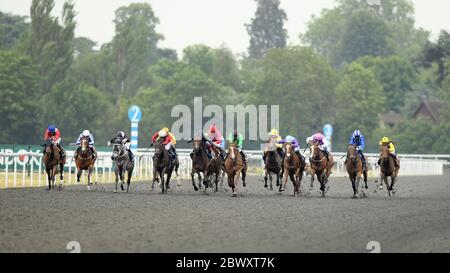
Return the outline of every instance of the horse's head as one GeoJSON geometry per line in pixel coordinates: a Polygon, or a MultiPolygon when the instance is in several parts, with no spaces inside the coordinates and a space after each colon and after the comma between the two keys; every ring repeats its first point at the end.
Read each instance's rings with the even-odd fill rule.
{"type": "Polygon", "coordinates": [[[232,143],[229,145],[228,154],[229,154],[231,159],[234,161],[236,159],[237,149],[236,144],[232,143]]]}
{"type": "Polygon", "coordinates": [[[116,139],[113,143],[113,157],[116,158],[119,156],[120,156],[121,153],[124,149],[124,145],[120,139],[116,139]]]}
{"type": "Polygon", "coordinates": [[[195,139],[193,142],[193,147],[194,151],[196,151],[200,150],[201,146],[202,148],[202,144],[201,140],[199,140],[195,139]]]}
{"type": "Polygon", "coordinates": [[[89,137],[83,136],[80,141],[81,143],[81,151],[84,155],[88,149],[89,145],[89,137]]]}
{"type": "Polygon", "coordinates": [[[389,149],[388,145],[384,144],[385,145],[382,145],[380,149],[381,159],[384,159],[389,157],[389,149]]]}
{"type": "Polygon", "coordinates": [[[156,158],[160,157],[163,153],[164,149],[165,148],[163,143],[163,139],[159,138],[154,142],[153,146],[155,150],[154,154],[156,158]]]}
{"type": "Polygon", "coordinates": [[[348,144],[347,153],[347,157],[351,160],[353,161],[356,160],[357,156],[357,153],[356,146],[352,144],[350,144],[349,146],[348,144]]]}
{"type": "Polygon", "coordinates": [[[293,148],[292,143],[288,142],[286,142],[284,146],[285,146],[285,155],[287,159],[291,159],[293,154],[293,148]]]}
{"type": "Polygon", "coordinates": [[[43,145],[45,149],[45,154],[50,155],[53,153],[53,142],[50,140],[46,140],[45,144],[43,144],[43,145]]]}

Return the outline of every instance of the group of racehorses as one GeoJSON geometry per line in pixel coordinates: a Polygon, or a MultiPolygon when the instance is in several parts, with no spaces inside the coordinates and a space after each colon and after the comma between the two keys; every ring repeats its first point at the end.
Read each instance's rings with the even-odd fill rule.
{"type": "MultiPolygon", "coordinates": [[[[321,195],[324,196],[328,189],[327,185],[334,163],[333,155],[325,152],[319,148],[318,144],[312,143],[310,149],[309,167],[303,155],[296,154],[292,143],[284,143],[283,148],[284,154],[283,159],[277,151],[276,141],[267,143],[265,150],[264,175],[265,187],[272,191],[273,176],[276,176],[276,184],[280,193],[286,190],[288,179],[293,183],[294,196],[299,196],[301,183],[304,173],[308,173],[311,177],[311,182],[309,190],[313,189],[313,183],[316,176],[320,184],[321,195]]],[[[197,191],[202,188],[214,188],[214,192],[218,192],[218,184],[227,174],[228,184],[234,198],[238,195],[238,183],[241,176],[244,188],[246,185],[247,165],[235,144],[229,144],[226,159],[222,158],[219,148],[213,145],[205,147],[200,140],[193,140],[192,168],[191,177],[193,188],[197,191]],[[197,174],[198,184],[196,183],[195,174],[197,174]],[[207,149],[211,149],[209,154],[207,149]]],[[[179,159],[172,160],[162,141],[158,140],[152,145],[154,149],[153,164],[153,176],[152,191],[156,181],[160,184],[162,193],[168,193],[170,180],[174,170],[178,177],[179,159]]],[[[368,188],[367,181],[368,173],[354,145],[349,145],[347,149],[346,167],[352,186],[354,198],[367,196],[363,190],[368,188]],[[365,183],[364,187],[359,186],[362,177],[365,183]]],[[[120,179],[122,192],[124,189],[124,175],[127,171],[127,191],[128,193],[135,162],[129,159],[124,145],[119,141],[113,144],[113,157],[115,168],[116,181],[115,192],[120,179]]],[[[55,188],[55,175],[59,172],[62,182],[65,160],[60,157],[57,146],[48,141],[44,146],[44,155],[43,162],[47,173],[49,189],[55,188]]],[[[394,160],[389,154],[388,146],[382,146],[380,152],[380,166],[381,184],[384,180],[390,197],[400,168],[394,164],[394,160]],[[388,177],[392,179],[388,184],[388,177]]],[[[75,158],[78,183],[83,170],[88,171],[88,190],[90,190],[91,176],[96,158],[89,147],[87,138],[82,138],[80,150],[75,158]]],[[[382,183],[378,188],[382,189],[382,183]]]]}

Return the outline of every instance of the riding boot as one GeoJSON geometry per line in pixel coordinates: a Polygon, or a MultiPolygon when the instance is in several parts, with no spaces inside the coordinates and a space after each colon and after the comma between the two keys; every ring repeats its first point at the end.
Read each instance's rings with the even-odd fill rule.
{"type": "Polygon", "coordinates": [[[193,158],[194,153],[192,151],[190,154],[191,161],[193,158]]]}
{"type": "Polygon", "coordinates": [[[366,163],[365,157],[361,151],[360,154],[362,162],[363,168],[364,169],[366,169],[367,168],[366,163]]]}
{"type": "Polygon", "coordinates": [[[243,151],[241,149],[240,153],[245,164],[247,165],[247,159],[243,151]]]}
{"type": "Polygon", "coordinates": [[[381,159],[380,157],[377,163],[380,167],[381,165],[381,159]]]}
{"type": "Polygon", "coordinates": [[[176,150],[172,145],[171,149],[174,155],[174,160],[177,160],[178,155],[177,154],[176,150]]]}
{"type": "Polygon", "coordinates": [[[134,160],[134,155],[131,150],[128,150],[129,158],[132,163],[134,160]]]}
{"type": "Polygon", "coordinates": [[[262,160],[263,158],[263,162],[265,162],[266,158],[266,152],[264,152],[263,155],[262,160]]]}
{"type": "Polygon", "coordinates": [[[276,150],[281,158],[284,158],[284,152],[281,148],[277,148],[276,150]]]}

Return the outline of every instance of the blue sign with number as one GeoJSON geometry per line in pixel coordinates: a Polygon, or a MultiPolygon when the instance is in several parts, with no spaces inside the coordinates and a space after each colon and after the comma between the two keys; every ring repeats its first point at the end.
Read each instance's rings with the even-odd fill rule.
{"type": "Polygon", "coordinates": [[[128,116],[131,122],[139,122],[142,118],[142,113],[141,109],[137,106],[136,105],[132,105],[129,109],[128,114],[128,116]]]}
{"type": "Polygon", "coordinates": [[[330,124],[326,124],[323,129],[324,135],[327,137],[331,137],[333,133],[333,128],[330,124]]]}

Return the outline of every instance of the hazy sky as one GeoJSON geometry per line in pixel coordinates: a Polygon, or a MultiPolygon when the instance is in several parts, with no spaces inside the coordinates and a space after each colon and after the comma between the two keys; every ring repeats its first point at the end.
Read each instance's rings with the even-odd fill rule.
{"type": "MultiPolygon", "coordinates": [[[[150,3],[156,15],[161,20],[156,30],[165,36],[165,40],[158,45],[175,49],[180,53],[184,47],[196,43],[202,43],[214,47],[225,45],[231,49],[235,54],[245,52],[249,43],[249,38],[244,24],[249,23],[256,10],[256,4],[254,0],[122,0],[75,0],[77,13],[77,23],[76,36],[85,36],[101,44],[110,41],[114,34],[114,26],[112,22],[114,18],[114,12],[118,7],[135,2],[146,2],[150,3]]],[[[323,8],[333,8],[335,0],[281,0],[281,7],[286,11],[288,18],[286,25],[289,37],[289,43],[299,43],[298,34],[304,32],[308,21],[313,14],[318,15],[323,8]]],[[[450,0],[413,0],[416,10],[416,25],[432,32],[435,39],[441,29],[450,30],[450,0]]],[[[21,15],[29,15],[31,0],[0,0],[0,11],[21,15]]],[[[59,16],[64,0],[56,0],[55,15],[59,16]]]]}

